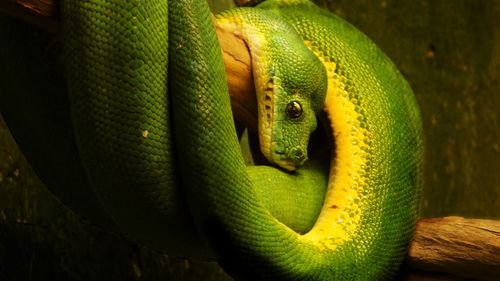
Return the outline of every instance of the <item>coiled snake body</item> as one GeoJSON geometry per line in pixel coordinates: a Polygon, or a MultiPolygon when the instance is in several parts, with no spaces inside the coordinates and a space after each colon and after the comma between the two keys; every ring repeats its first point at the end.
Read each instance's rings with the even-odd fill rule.
{"type": "Polygon", "coordinates": [[[267,1],[255,8],[230,11],[217,18],[216,23],[246,39],[251,51],[259,106],[259,128],[266,137],[261,137],[261,149],[268,160],[282,167],[245,167],[235,132],[220,51],[207,5],[202,1],[129,0],[107,0],[77,1],[65,0],[62,7],[66,70],[74,123],[78,144],[91,184],[109,213],[127,233],[173,255],[207,257],[214,255],[224,268],[233,275],[251,280],[387,280],[396,272],[414,228],[418,207],[422,151],[421,123],[414,97],[408,85],[394,66],[369,39],[344,21],[306,1],[267,1]],[[330,172],[312,156],[306,163],[308,134],[316,127],[315,115],[323,107],[331,140],[330,172]],[[292,37],[301,39],[301,44],[268,39],[265,34],[251,35],[251,32],[281,32],[286,29],[296,33],[292,37]],[[317,195],[318,186],[327,190],[325,194],[317,195]],[[273,121],[268,129],[264,119],[273,121]],[[203,243],[196,233],[202,233],[203,243]]]}

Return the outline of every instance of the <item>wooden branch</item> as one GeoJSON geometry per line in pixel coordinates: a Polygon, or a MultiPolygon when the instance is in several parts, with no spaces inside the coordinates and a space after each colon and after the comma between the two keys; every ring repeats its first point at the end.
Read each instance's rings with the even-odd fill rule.
{"type": "Polygon", "coordinates": [[[493,220],[471,219],[465,219],[461,217],[447,217],[443,218],[425,219],[419,221],[417,227],[406,261],[411,268],[429,272],[437,272],[446,273],[458,276],[473,278],[475,280],[500,280],[500,221],[493,220]]]}
{"type": "Polygon", "coordinates": [[[216,30],[220,45],[222,50],[224,63],[228,82],[229,93],[234,117],[240,124],[252,131],[257,131],[257,104],[255,96],[255,89],[252,71],[252,66],[250,52],[245,42],[230,32],[225,30],[216,25],[216,30]]]}
{"type": "Polygon", "coordinates": [[[13,16],[32,23],[52,31],[57,31],[59,27],[58,18],[57,0],[0,0],[0,11],[13,16]]]}
{"type": "MultiPolygon", "coordinates": [[[[415,234],[407,255],[401,280],[460,280],[459,278],[472,278],[476,280],[500,280],[500,221],[491,220],[467,219],[456,217],[419,220],[415,234]]],[[[253,82],[251,58],[249,51],[244,41],[227,31],[217,28],[218,37],[222,48],[233,110],[236,119],[255,130],[256,123],[256,101],[253,97],[255,90],[253,82]]],[[[53,0],[9,0],[0,2],[0,10],[42,26],[57,31],[57,10],[53,0]]]]}

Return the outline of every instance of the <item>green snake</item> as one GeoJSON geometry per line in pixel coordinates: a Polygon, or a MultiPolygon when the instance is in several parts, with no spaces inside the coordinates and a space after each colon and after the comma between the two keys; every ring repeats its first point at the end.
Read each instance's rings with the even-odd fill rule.
{"type": "Polygon", "coordinates": [[[204,1],[128,0],[64,0],[62,6],[65,64],[73,119],[80,153],[92,186],[109,213],[127,234],[173,255],[200,258],[215,258],[233,277],[251,280],[388,280],[394,276],[404,255],[416,223],[421,182],[422,128],[418,108],[409,85],[391,62],[369,39],[346,22],[304,0],[269,0],[254,8],[241,8],[218,15],[215,23],[244,39],[251,52],[259,111],[260,146],[263,154],[274,166],[245,166],[233,122],[221,54],[208,6],[204,1]],[[308,149],[309,134],[317,127],[315,114],[324,122],[330,152],[308,149]]]}

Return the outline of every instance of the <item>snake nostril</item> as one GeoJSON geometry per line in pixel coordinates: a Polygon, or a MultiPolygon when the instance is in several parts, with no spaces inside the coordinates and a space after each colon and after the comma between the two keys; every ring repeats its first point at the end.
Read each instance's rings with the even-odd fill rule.
{"type": "Polygon", "coordinates": [[[297,158],[299,158],[303,156],[303,154],[302,150],[297,150],[294,152],[294,156],[297,158]]]}
{"type": "Polygon", "coordinates": [[[304,152],[300,149],[293,149],[290,154],[290,155],[293,160],[293,162],[298,163],[302,163],[305,158],[304,152]]]}

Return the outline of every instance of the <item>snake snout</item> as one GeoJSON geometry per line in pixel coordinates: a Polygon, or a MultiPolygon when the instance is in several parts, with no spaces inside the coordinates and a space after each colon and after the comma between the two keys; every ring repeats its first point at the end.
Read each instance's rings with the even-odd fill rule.
{"type": "Polygon", "coordinates": [[[280,154],[279,159],[275,159],[275,163],[281,167],[289,171],[295,171],[301,167],[307,159],[307,155],[302,149],[298,148],[292,148],[286,153],[284,153],[280,154]]]}
{"type": "Polygon", "coordinates": [[[304,153],[302,149],[298,148],[295,148],[290,151],[290,160],[298,167],[299,167],[304,163],[307,158],[306,154],[304,153]]]}

